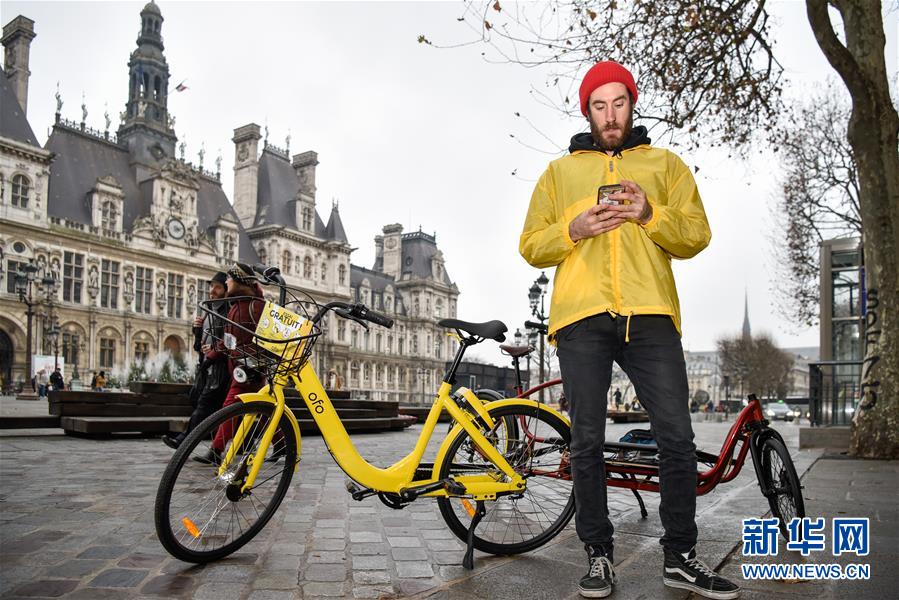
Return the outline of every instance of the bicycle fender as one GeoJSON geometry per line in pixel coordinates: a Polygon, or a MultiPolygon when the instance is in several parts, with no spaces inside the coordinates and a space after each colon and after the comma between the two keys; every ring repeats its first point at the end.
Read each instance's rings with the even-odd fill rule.
{"type": "MultiPolygon", "coordinates": [[[[290,422],[294,431],[295,435],[297,450],[297,456],[298,460],[294,471],[298,470],[299,463],[299,459],[301,452],[301,437],[299,425],[293,412],[285,406],[284,414],[290,422]]],[[[240,401],[245,403],[256,402],[263,402],[275,405],[277,401],[268,394],[256,393],[246,393],[236,396],[240,401]]]]}
{"type": "MultiPolygon", "coordinates": [[[[559,418],[565,423],[570,426],[570,421],[559,412],[543,403],[534,400],[515,398],[509,398],[492,402],[485,405],[488,412],[492,409],[508,406],[525,406],[545,411],[559,418]]],[[[457,423],[453,427],[442,442],[435,459],[434,464],[433,477],[437,477],[437,470],[442,463],[448,453],[450,444],[463,429],[461,425],[457,423]]]]}

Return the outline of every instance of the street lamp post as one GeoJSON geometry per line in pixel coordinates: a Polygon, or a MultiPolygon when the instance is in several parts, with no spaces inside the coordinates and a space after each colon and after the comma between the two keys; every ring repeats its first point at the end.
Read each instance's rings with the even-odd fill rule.
{"type": "MultiPolygon", "coordinates": [[[[541,326],[545,325],[547,318],[545,311],[545,297],[549,281],[544,272],[541,272],[541,274],[530,288],[528,293],[532,315],[540,322],[541,326]]],[[[542,384],[545,380],[544,360],[545,346],[545,337],[542,331],[539,334],[539,379],[542,384]]],[[[539,401],[543,403],[543,390],[541,389],[539,393],[539,401]]]]}
{"type": "Polygon", "coordinates": [[[426,393],[425,390],[425,380],[424,376],[427,372],[427,370],[422,368],[417,368],[417,375],[419,379],[421,386],[421,398],[418,404],[425,404],[426,393]]]}
{"type": "MultiPolygon", "coordinates": [[[[32,374],[33,337],[33,318],[36,313],[34,309],[40,303],[40,299],[35,297],[34,291],[36,274],[40,269],[33,263],[29,263],[21,267],[22,271],[15,274],[15,288],[19,301],[26,305],[26,380],[30,381],[32,374]]],[[[55,279],[46,276],[40,282],[46,295],[46,299],[49,304],[55,289],[55,279]]]]}
{"type": "Polygon", "coordinates": [[[58,324],[54,323],[46,334],[48,339],[54,350],[54,373],[58,368],[58,354],[59,346],[58,342],[60,333],[60,329],[58,324]]]}

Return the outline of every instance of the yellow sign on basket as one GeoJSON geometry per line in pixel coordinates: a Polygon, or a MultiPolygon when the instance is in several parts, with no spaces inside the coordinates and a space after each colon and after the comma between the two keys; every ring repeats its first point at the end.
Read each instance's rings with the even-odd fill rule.
{"type": "Polygon", "coordinates": [[[304,317],[272,302],[266,302],[263,312],[255,331],[255,344],[289,361],[300,357],[305,339],[285,343],[274,340],[289,340],[308,335],[312,329],[313,323],[304,317]]]}

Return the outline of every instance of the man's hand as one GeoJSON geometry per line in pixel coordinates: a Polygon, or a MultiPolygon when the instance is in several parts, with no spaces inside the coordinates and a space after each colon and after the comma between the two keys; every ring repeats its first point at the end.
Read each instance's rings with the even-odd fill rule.
{"type": "Polygon", "coordinates": [[[625,222],[626,218],[620,216],[615,213],[608,210],[612,206],[606,205],[593,205],[575,217],[569,224],[569,233],[571,240],[575,242],[581,239],[591,238],[615,229],[625,222]]]}
{"type": "Polygon", "coordinates": [[[204,315],[200,315],[195,318],[193,325],[193,327],[198,328],[202,328],[204,319],[204,315]]]}
{"type": "Polygon", "coordinates": [[[623,202],[619,205],[609,205],[608,209],[615,217],[639,223],[644,225],[650,221],[653,215],[652,207],[647,201],[645,193],[635,182],[628,180],[621,180],[620,184],[626,189],[622,192],[620,192],[609,195],[609,199],[623,202]],[[623,204],[626,200],[630,204],[623,204]]]}
{"type": "Polygon", "coordinates": [[[204,355],[207,354],[212,350],[211,345],[207,344],[203,344],[201,347],[201,351],[204,355]]]}

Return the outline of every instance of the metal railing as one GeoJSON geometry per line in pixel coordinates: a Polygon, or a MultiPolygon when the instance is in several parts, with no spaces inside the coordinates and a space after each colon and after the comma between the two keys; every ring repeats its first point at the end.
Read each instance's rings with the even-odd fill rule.
{"type": "Polygon", "coordinates": [[[862,361],[825,361],[809,363],[809,419],[812,426],[830,426],[849,425],[861,396],[861,373],[862,361]]]}

